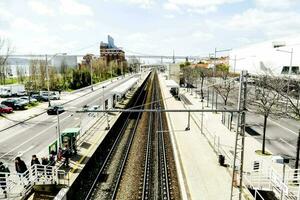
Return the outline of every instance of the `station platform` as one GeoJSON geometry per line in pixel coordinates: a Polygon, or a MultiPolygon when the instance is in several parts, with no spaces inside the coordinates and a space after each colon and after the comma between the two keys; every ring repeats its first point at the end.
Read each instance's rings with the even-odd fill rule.
{"type": "MultiPolygon", "coordinates": [[[[230,199],[232,175],[232,168],[234,156],[234,149],[236,133],[235,126],[230,131],[222,122],[222,113],[191,113],[190,118],[190,130],[185,130],[188,125],[188,113],[167,113],[170,133],[172,137],[173,146],[180,182],[182,194],[186,194],[184,199],[189,199],[222,200],[230,199]],[[218,158],[219,154],[225,156],[225,167],[219,165],[218,158]],[[202,117],[203,115],[203,128],[201,125],[202,117]]],[[[282,173],[283,165],[273,162],[272,152],[267,149],[265,150],[271,153],[269,156],[257,154],[256,150],[261,150],[261,144],[253,136],[245,135],[245,142],[244,165],[244,183],[259,184],[254,187],[273,191],[279,196],[281,189],[285,190],[287,199],[291,192],[297,196],[299,193],[299,186],[290,186],[289,181],[293,181],[294,170],[286,166],[286,177],[290,176],[283,184],[282,180],[283,172],[282,173]],[[259,180],[252,181],[246,180],[252,178],[253,171],[259,180]],[[254,163],[259,163],[258,169],[254,169],[254,163]]],[[[159,77],[165,105],[165,109],[211,109],[212,107],[205,100],[201,103],[200,96],[193,92],[187,91],[186,89],[180,88],[181,101],[175,99],[170,92],[170,88],[166,86],[164,77],[161,73],[159,77]]],[[[248,190],[244,190],[243,198],[254,199],[248,190]]],[[[234,194],[238,193],[238,188],[234,188],[234,194]]]]}
{"type": "MultiPolygon", "coordinates": [[[[221,200],[230,199],[231,183],[231,177],[226,168],[219,166],[217,156],[207,141],[204,135],[202,135],[197,123],[191,119],[190,126],[190,130],[186,131],[186,129],[188,122],[188,113],[167,113],[168,123],[173,145],[173,150],[177,167],[178,174],[182,197],[185,199],[221,200]]],[[[165,106],[165,109],[186,109],[182,102],[175,99],[171,94],[165,84],[164,78],[160,75],[160,84],[165,106]]]]}

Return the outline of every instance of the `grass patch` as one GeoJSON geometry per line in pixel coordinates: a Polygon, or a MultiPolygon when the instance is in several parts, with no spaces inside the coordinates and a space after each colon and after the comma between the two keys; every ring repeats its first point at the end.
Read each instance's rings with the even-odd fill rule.
{"type": "Polygon", "coordinates": [[[255,152],[257,155],[266,156],[270,156],[273,154],[271,153],[267,151],[266,150],[264,154],[263,155],[262,150],[255,150],[255,152]]]}
{"type": "Polygon", "coordinates": [[[40,104],[37,102],[30,102],[27,106],[27,108],[32,108],[38,106],[40,104]]]}

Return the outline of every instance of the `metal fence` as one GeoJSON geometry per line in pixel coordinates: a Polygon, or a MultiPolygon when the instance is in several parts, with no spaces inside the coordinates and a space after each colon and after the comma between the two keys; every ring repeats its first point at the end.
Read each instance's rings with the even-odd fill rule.
{"type": "Polygon", "coordinates": [[[42,165],[32,165],[28,170],[23,173],[8,173],[0,172],[0,185],[2,190],[3,190],[0,194],[0,199],[10,198],[14,198],[26,196],[31,190],[34,184],[35,185],[55,184],[60,185],[69,185],[69,179],[65,171],[61,170],[54,166],[42,165]]]}

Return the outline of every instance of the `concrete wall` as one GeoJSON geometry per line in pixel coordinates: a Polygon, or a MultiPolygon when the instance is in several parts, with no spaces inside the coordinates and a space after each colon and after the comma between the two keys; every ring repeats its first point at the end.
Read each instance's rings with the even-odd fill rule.
{"type": "Polygon", "coordinates": [[[180,68],[179,64],[169,64],[168,71],[169,69],[169,79],[171,79],[175,81],[175,82],[179,84],[180,80],[180,68]]]}
{"type": "Polygon", "coordinates": [[[63,56],[54,56],[56,57],[52,58],[51,63],[55,68],[57,68],[60,73],[61,71],[61,66],[63,63],[69,68],[76,68],[77,66],[77,56],[69,56],[65,55],[67,56],[61,55],[63,56]]]}

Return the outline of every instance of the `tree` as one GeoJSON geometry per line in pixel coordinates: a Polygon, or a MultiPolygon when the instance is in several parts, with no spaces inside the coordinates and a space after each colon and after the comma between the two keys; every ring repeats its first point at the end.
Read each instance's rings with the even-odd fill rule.
{"type": "Polygon", "coordinates": [[[13,51],[13,50],[11,46],[9,41],[0,37],[0,84],[5,84],[7,71],[6,66],[7,68],[7,62],[9,57],[13,51]]]}
{"type": "Polygon", "coordinates": [[[38,61],[39,69],[39,75],[38,73],[39,81],[39,89],[45,89],[47,88],[46,83],[45,85],[47,79],[46,74],[47,76],[46,67],[46,62],[42,60],[40,60],[38,61]]]}
{"type": "Polygon", "coordinates": [[[207,79],[209,72],[207,68],[198,67],[200,68],[196,68],[197,77],[197,81],[199,76],[200,80],[200,88],[201,100],[205,99],[204,98],[204,94],[203,91],[204,81],[206,77],[207,79]]]}
{"type": "Polygon", "coordinates": [[[254,92],[248,94],[253,94],[251,99],[250,97],[249,101],[249,105],[255,106],[254,107],[256,113],[263,115],[264,119],[263,128],[263,130],[262,153],[265,154],[265,146],[266,130],[268,117],[272,114],[276,114],[277,115],[281,113],[278,109],[281,98],[281,95],[276,91],[280,91],[284,85],[281,79],[268,76],[269,75],[261,75],[263,76],[258,76],[255,80],[255,85],[254,92]]]}
{"type": "Polygon", "coordinates": [[[37,91],[38,89],[38,70],[37,68],[39,61],[35,59],[31,60],[30,59],[29,72],[29,82],[30,82],[29,84],[32,89],[32,90],[37,91]]]}
{"type": "Polygon", "coordinates": [[[229,72],[229,67],[226,65],[220,64],[222,65],[217,65],[216,69],[216,75],[221,78],[221,81],[219,83],[213,84],[213,87],[217,93],[218,94],[220,95],[224,102],[224,105],[227,106],[228,99],[230,94],[235,88],[235,83],[233,77],[234,75],[229,72]]]}

